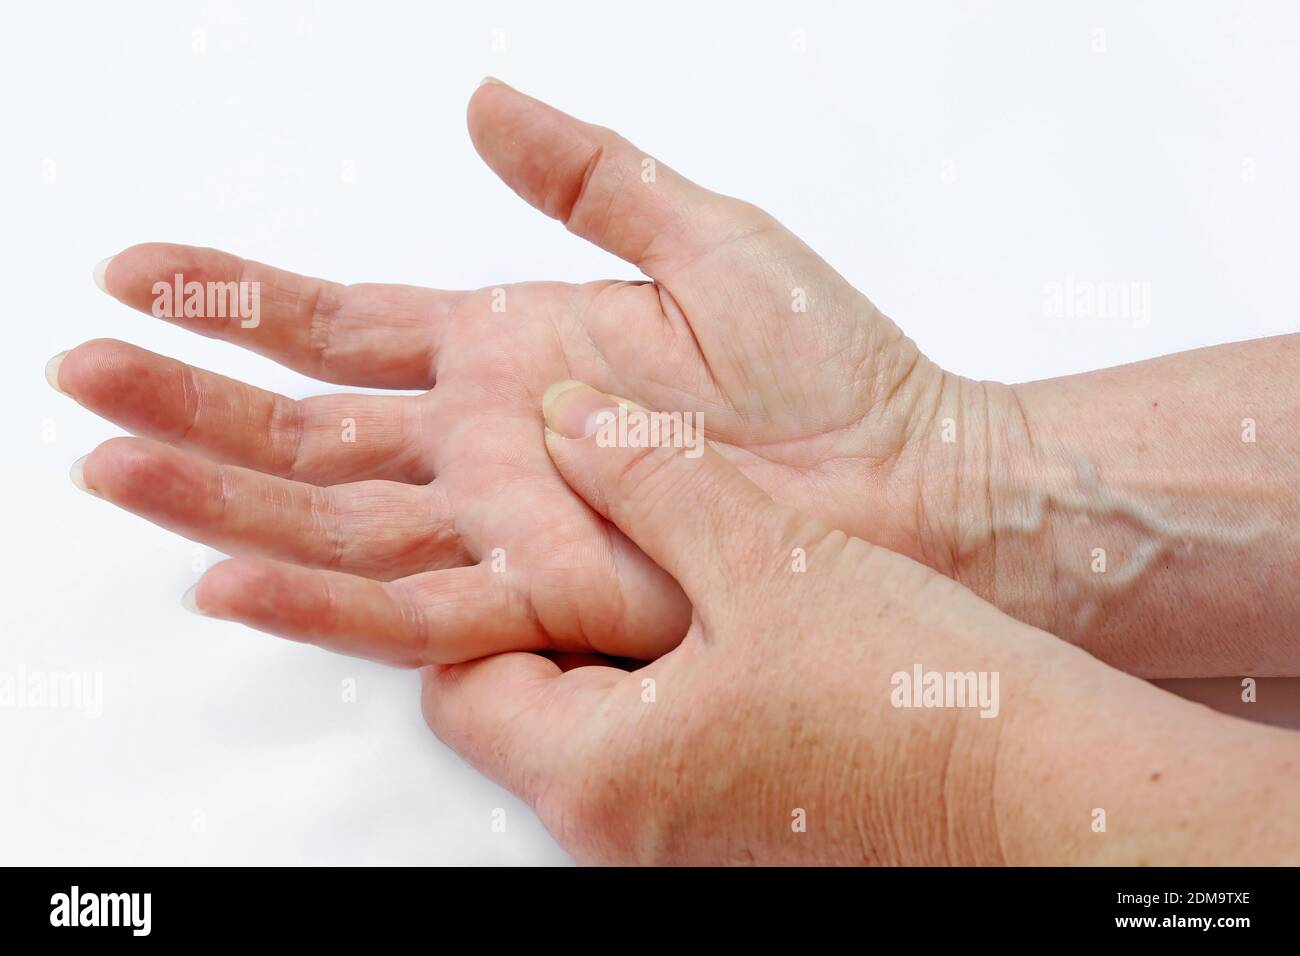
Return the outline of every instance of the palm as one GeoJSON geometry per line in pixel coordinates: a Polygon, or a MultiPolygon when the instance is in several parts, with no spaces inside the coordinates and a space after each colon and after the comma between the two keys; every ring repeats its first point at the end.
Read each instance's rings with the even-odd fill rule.
{"type": "MultiPolygon", "coordinates": [[[[521,285],[466,294],[379,286],[329,287],[203,250],[141,246],[113,260],[113,294],[139,307],[158,275],[252,276],[272,289],[265,333],[229,325],[223,333],[319,377],[361,385],[435,386],[417,397],[329,396],[300,402],[291,459],[263,434],[283,400],[260,398],[270,412],[234,415],[249,434],[218,439],[218,422],[157,422],[142,410],[179,406],[226,408],[239,400],[225,380],[185,372],[180,395],[168,395],[169,361],[114,343],[86,345],[62,371],[61,384],[90,407],[143,434],[161,437],[240,468],[172,458],[179,453],[142,443],[108,444],[85,464],[86,479],[95,492],[177,530],[233,552],[279,559],[228,561],[205,578],[203,609],[275,631],[402,663],[456,660],[507,649],[590,650],[637,658],[658,656],[684,634],[691,611],[675,582],[583,503],[556,474],[541,438],[539,396],[554,381],[574,377],[652,408],[701,412],[708,437],[765,489],[852,532],[865,523],[887,536],[914,533],[889,521],[891,497],[909,494],[885,467],[902,451],[908,418],[888,399],[920,360],[915,348],[812,252],[757,211],[736,204],[738,213],[704,248],[658,239],[659,282],[521,285]],[[215,516],[161,491],[178,484],[244,489],[215,516]],[[339,442],[333,431],[341,421],[356,422],[355,442],[339,442]],[[318,348],[321,313],[331,318],[327,348],[318,348]]],[[[549,196],[532,194],[525,170],[501,173],[535,203],[547,209],[549,196]]],[[[575,206],[562,212],[572,229],[583,231],[575,206]]],[[[596,240],[615,247],[630,237],[603,235],[596,240]]]]}

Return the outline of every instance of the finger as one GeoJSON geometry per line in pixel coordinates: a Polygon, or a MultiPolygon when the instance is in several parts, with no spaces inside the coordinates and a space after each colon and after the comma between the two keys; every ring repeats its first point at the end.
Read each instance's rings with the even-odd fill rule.
{"type": "MultiPolygon", "coordinates": [[[[353,575],[252,558],[235,558],[213,566],[188,594],[190,608],[204,614],[238,622],[286,638],[309,643],[341,653],[405,667],[459,662],[519,648],[510,602],[514,599],[501,577],[482,564],[432,572],[385,583],[353,575]]],[[[535,633],[531,647],[545,647],[545,635],[535,633]]]]}
{"type": "Polygon", "coordinates": [[[437,332],[444,318],[464,294],[395,285],[364,284],[348,286],[295,274],[212,249],[169,244],[150,243],[133,246],[102,264],[96,275],[108,293],[124,303],[205,336],[228,340],[318,379],[358,386],[422,389],[433,387],[437,332]],[[204,294],[193,297],[184,289],[195,282],[204,294]],[[193,302],[199,315],[187,315],[186,303],[193,302]],[[183,286],[179,303],[175,290],[178,275],[183,286]]]}
{"type": "Polygon", "coordinates": [[[751,205],[706,190],[653,159],[614,132],[578,120],[495,80],[482,84],[469,101],[468,122],[472,142],[486,163],[521,197],[546,214],[563,222],[570,231],[633,263],[654,279],[665,279],[675,266],[710,252],[733,239],[768,229],[782,229],[771,217],[751,205]]]}
{"type": "Polygon", "coordinates": [[[418,402],[408,397],[360,395],[331,395],[296,401],[115,340],[103,339],[88,342],[52,360],[46,374],[52,385],[96,413],[138,435],[202,453],[215,460],[313,484],[326,485],[362,479],[381,479],[423,484],[433,479],[431,465],[416,452],[423,445],[416,439],[422,421],[418,402]]]}
{"type": "Polygon", "coordinates": [[[426,721],[435,734],[481,772],[535,805],[554,781],[566,779],[579,752],[575,745],[597,712],[598,703],[627,675],[613,668],[583,667],[563,673],[559,665],[537,654],[507,653],[452,666],[425,668],[422,672],[422,708],[426,721]]]}
{"type": "Polygon", "coordinates": [[[116,438],[104,443],[74,467],[74,479],[83,489],[188,538],[234,554],[260,555],[320,568],[334,568],[386,580],[434,568],[456,566],[470,560],[461,547],[447,505],[437,485],[422,487],[392,482],[364,482],[320,488],[202,459],[150,439],[116,438]]]}
{"type": "Polygon", "coordinates": [[[547,448],[566,483],[676,579],[698,608],[713,596],[711,585],[736,579],[785,559],[803,520],[796,512],[776,506],[768,496],[705,443],[702,425],[692,413],[652,413],[577,382],[560,382],[551,386],[543,397],[547,448]]]}

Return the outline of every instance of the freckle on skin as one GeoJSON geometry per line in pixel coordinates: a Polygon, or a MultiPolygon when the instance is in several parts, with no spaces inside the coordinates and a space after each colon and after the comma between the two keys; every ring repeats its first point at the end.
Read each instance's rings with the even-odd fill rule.
{"type": "Polygon", "coordinates": [[[1157,771],[1152,773],[1150,778],[1152,782],[1156,782],[1160,780],[1162,775],[1157,771]]]}

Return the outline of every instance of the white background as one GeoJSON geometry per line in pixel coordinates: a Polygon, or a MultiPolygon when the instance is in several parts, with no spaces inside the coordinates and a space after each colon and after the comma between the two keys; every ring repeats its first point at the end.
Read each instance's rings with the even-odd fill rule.
{"type": "Polygon", "coordinates": [[[74,490],[68,465],[118,430],[46,387],[41,371],[47,358],[90,337],[112,336],[298,397],[329,389],[252,355],[133,313],[97,291],[89,278],[94,262],[140,240],[204,244],[337,281],[391,281],[464,288],[531,279],[583,280],[636,273],[525,206],[480,163],[464,130],[465,100],[487,72],[581,117],[613,127],[690,177],[769,208],[868,294],[944,366],[971,376],[1014,382],[1296,329],[1300,208],[1300,13],[1295,5],[1200,3],[486,3],[40,3],[6,3],[0,34],[0,276],[5,298],[0,370],[7,545],[0,556],[0,668],[104,672],[104,715],[96,721],[75,710],[0,710],[0,863],[542,863],[566,859],[522,806],[471,771],[427,733],[418,712],[416,675],[363,664],[185,613],[177,599],[218,555],[74,490]],[[1151,324],[1137,329],[1051,319],[1044,309],[1044,286],[1068,278],[1151,283],[1151,324]],[[507,809],[507,832],[490,831],[493,808],[507,809]],[[341,681],[356,680],[358,702],[341,702],[341,681]]]}

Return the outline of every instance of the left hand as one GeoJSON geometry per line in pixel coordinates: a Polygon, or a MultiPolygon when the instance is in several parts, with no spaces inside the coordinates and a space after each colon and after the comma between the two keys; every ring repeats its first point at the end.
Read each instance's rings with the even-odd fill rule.
{"type": "MultiPolygon", "coordinates": [[[[710,439],[764,489],[830,523],[918,557],[951,555],[925,514],[927,502],[951,500],[952,468],[923,469],[914,431],[929,424],[938,395],[964,394],[861,294],[780,224],[751,205],[701,189],[608,130],[578,122],[499,83],[478,89],[468,111],[471,136],[489,165],[524,197],[578,234],[638,265],[654,282],[535,283],[470,293],[375,285],[346,286],[297,276],[212,250],[168,245],[135,246],[113,258],[103,278],[111,295],[147,313],[156,281],[260,282],[260,323],[180,317],[177,325],[245,346],[317,378],[354,385],[429,390],[416,397],[333,395],[297,402],[115,341],[90,341],[65,356],[52,373],[57,386],[86,406],[143,437],[106,441],[79,466],[87,490],[175,531],[238,556],[209,570],[193,595],[202,612],[354,654],[406,665],[458,661],[506,650],[557,649],[651,659],[677,644],[690,622],[689,604],[672,580],[568,491],[548,460],[537,430],[537,402],[549,382],[577,375],[656,408],[701,412],[710,439]],[[341,440],[344,419],[355,421],[355,443],[341,440]]],[[[973,407],[986,408],[976,386],[966,382],[973,407]]]]}

